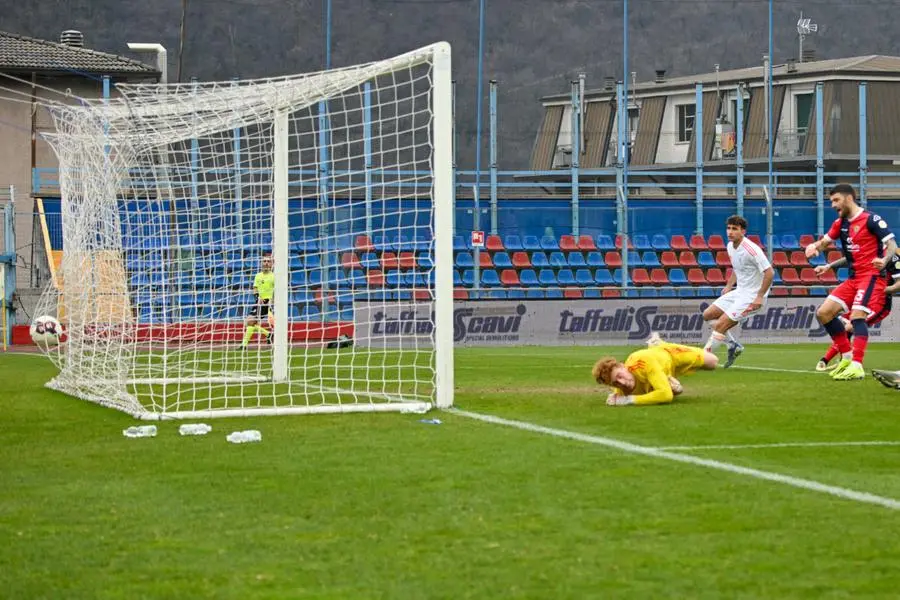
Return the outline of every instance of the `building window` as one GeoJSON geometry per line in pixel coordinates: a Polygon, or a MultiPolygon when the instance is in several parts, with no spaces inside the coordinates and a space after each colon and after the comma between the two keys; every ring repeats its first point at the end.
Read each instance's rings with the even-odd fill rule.
{"type": "MultiPolygon", "coordinates": [[[[750,97],[744,97],[742,105],[743,121],[742,125],[743,131],[745,131],[749,116],[750,104],[750,97]]],[[[732,98],[730,102],[730,121],[737,127],[737,98],[732,98]]]]}
{"type": "Polygon", "coordinates": [[[678,128],[678,143],[691,142],[693,134],[696,106],[693,104],[676,105],[678,128]]]}

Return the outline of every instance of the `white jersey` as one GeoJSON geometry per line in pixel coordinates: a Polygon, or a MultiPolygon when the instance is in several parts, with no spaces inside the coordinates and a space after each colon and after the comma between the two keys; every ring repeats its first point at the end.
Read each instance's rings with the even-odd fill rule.
{"type": "Polygon", "coordinates": [[[745,236],[736,249],[732,242],[728,243],[727,250],[736,279],[736,290],[743,294],[757,294],[763,282],[763,273],[771,266],[763,250],[756,244],[745,236]]]}

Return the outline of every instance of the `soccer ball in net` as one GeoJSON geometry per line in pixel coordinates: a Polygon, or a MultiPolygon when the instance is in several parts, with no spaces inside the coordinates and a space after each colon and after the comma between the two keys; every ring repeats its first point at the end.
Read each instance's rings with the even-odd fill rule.
{"type": "Polygon", "coordinates": [[[51,316],[41,316],[36,318],[30,327],[30,335],[35,344],[41,347],[47,347],[57,345],[62,333],[62,327],[59,321],[55,318],[51,316]]]}

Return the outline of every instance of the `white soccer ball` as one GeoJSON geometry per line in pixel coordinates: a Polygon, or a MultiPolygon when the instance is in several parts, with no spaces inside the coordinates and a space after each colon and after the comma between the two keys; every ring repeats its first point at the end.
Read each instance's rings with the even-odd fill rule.
{"type": "Polygon", "coordinates": [[[57,345],[63,332],[61,323],[54,317],[45,315],[35,318],[30,327],[30,335],[35,344],[41,347],[47,347],[57,345]]]}

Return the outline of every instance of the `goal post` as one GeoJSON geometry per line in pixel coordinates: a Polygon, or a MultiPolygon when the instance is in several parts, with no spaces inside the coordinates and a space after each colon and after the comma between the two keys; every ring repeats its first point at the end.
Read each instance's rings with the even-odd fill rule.
{"type": "Polygon", "coordinates": [[[453,405],[453,218],[451,49],[443,41],[390,59],[317,73],[257,80],[163,85],[121,85],[117,98],[52,108],[57,131],[49,138],[60,162],[64,249],[60,277],[65,283],[65,311],[59,290],[48,288],[36,314],[58,316],[66,334],[48,353],[60,371],[48,387],[147,419],[357,412],[423,411],[453,405]],[[409,339],[392,347],[381,320],[403,318],[409,305],[430,325],[410,330],[409,339]]]}

